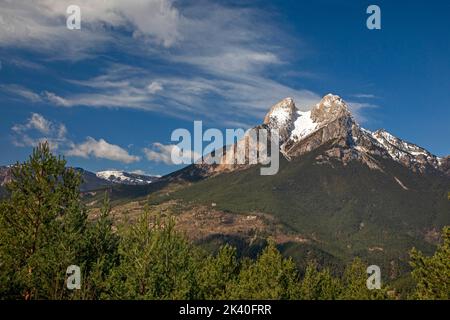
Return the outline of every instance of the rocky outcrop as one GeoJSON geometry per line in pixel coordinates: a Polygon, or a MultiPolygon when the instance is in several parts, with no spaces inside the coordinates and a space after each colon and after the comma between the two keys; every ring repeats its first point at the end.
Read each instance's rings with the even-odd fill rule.
{"type": "Polygon", "coordinates": [[[339,96],[331,94],[326,94],[319,103],[315,105],[311,111],[311,119],[315,122],[320,124],[325,125],[337,119],[342,118],[351,118],[351,115],[345,103],[339,96]]]}

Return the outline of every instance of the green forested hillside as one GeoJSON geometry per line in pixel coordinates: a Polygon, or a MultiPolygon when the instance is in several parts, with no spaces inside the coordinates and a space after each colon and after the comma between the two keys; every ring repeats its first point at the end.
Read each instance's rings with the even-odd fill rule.
{"type": "MultiPolygon", "coordinates": [[[[257,211],[273,214],[288,227],[312,239],[316,239],[316,245],[330,254],[346,261],[356,256],[362,256],[375,263],[390,265],[392,260],[400,259],[406,265],[407,251],[414,246],[428,252],[434,250],[433,239],[427,236],[450,222],[450,203],[445,195],[450,188],[450,179],[437,173],[416,174],[397,163],[386,159],[377,159],[382,165],[383,171],[371,169],[357,161],[352,161],[347,166],[338,161],[319,165],[315,158],[323,150],[319,149],[304,156],[297,158],[290,162],[282,159],[278,174],[271,176],[260,176],[258,167],[223,174],[206,179],[172,194],[170,198],[180,198],[186,201],[208,204],[214,202],[220,209],[238,213],[257,211]]],[[[296,252],[291,246],[288,252],[296,252]]]]}

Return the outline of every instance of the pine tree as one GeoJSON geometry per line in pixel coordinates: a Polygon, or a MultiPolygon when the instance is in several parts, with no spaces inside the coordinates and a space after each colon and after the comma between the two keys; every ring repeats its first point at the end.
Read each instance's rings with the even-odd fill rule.
{"type": "Polygon", "coordinates": [[[236,249],[228,245],[224,245],[220,249],[216,256],[208,255],[203,261],[202,268],[198,271],[200,296],[201,299],[226,299],[226,294],[227,284],[235,281],[239,271],[239,263],[236,254],[236,249]]]}
{"type": "Polygon", "coordinates": [[[82,288],[78,292],[76,298],[85,299],[99,299],[106,294],[108,287],[107,280],[112,270],[117,266],[119,257],[118,254],[119,236],[113,230],[113,223],[110,214],[111,208],[107,192],[105,192],[104,201],[98,219],[89,224],[86,231],[84,245],[81,255],[81,261],[83,261],[81,265],[83,277],[82,288]]]}
{"type": "Polygon", "coordinates": [[[298,298],[298,276],[294,262],[290,259],[284,259],[271,240],[268,245],[255,262],[249,261],[243,264],[242,269],[237,280],[230,285],[228,292],[228,298],[237,299],[293,299],[298,298]]]}
{"type": "Polygon", "coordinates": [[[444,227],[442,232],[443,242],[438,247],[434,255],[430,257],[426,257],[419,251],[414,248],[410,252],[412,271],[412,277],[417,283],[415,292],[413,298],[420,299],[439,299],[446,300],[450,299],[450,226],[444,227]]]}
{"type": "Polygon", "coordinates": [[[333,277],[328,269],[326,269],[319,271],[317,268],[316,264],[311,262],[308,265],[306,269],[305,275],[302,281],[300,289],[300,293],[301,299],[308,300],[333,300],[338,298],[342,290],[342,285],[339,279],[333,277]]]}
{"type": "Polygon", "coordinates": [[[12,180],[7,186],[10,196],[7,200],[2,202],[0,208],[0,266],[1,296],[8,298],[39,299],[60,299],[72,295],[65,287],[66,270],[69,265],[81,263],[77,258],[81,249],[80,241],[86,228],[86,214],[79,201],[79,187],[81,180],[80,175],[73,170],[65,167],[66,161],[51,154],[48,143],[43,143],[34,149],[28,161],[21,164],[17,163],[12,169],[12,180]]]}
{"type": "Polygon", "coordinates": [[[119,245],[119,252],[120,264],[112,273],[109,279],[110,288],[108,297],[116,299],[192,299],[198,297],[198,289],[196,272],[198,268],[197,262],[198,252],[181,236],[174,230],[174,221],[170,218],[162,218],[145,211],[136,224],[124,232],[119,245]]]}

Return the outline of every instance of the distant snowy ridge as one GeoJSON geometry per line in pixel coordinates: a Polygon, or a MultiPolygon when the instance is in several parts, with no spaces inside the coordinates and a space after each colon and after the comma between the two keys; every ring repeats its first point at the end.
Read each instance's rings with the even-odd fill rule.
{"type": "Polygon", "coordinates": [[[116,170],[106,170],[95,173],[97,177],[111,182],[119,184],[136,185],[142,185],[149,184],[153,182],[159,178],[159,176],[153,176],[141,174],[122,171],[116,170]]]}

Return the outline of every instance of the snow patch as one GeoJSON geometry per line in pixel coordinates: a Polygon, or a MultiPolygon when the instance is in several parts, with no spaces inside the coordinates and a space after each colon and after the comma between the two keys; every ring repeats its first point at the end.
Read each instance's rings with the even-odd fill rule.
{"type": "Polygon", "coordinates": [[[305,112],[301,111],[297,111],[298,116],[294,123],[294,128],[291,133],[290,139],[295,140],[293,141],[298,141],[302,139],[313,132],[314,132],[318,125],[318,124],[314,122],[311,118],[311,111],[307,111],[305,112]]]}
{"type": "Polygon", "coordinates": [[[280,125],[283,124],[285,124],[290,119],[289,114],[289,110],[282,108],[278,108],[274,110],[273,110],[271,114],[270,115],[271,120],[272,120],[280,125]]]}

